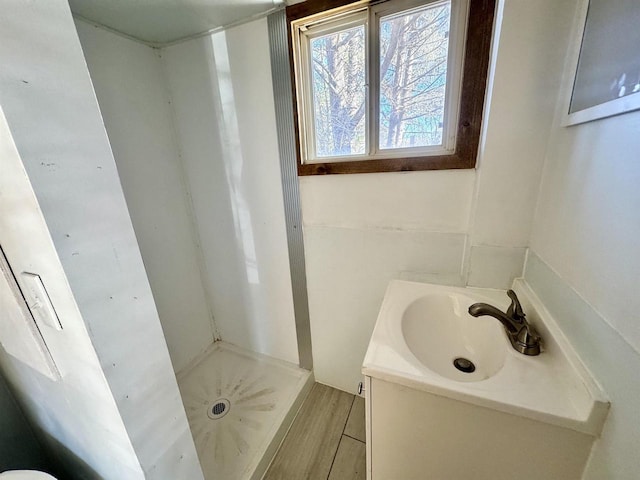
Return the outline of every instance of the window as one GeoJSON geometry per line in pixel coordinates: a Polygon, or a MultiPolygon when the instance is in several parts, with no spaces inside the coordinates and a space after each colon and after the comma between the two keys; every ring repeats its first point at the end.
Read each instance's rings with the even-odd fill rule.
{"type": "Polygon", "coordinates": [[[366,2],[346,4],[336,0],[310,0],[287,8],[293,58],[292,74],[295,87],[295,111],[297,119],[299,171],[300,175],[456,168],[474,168],[478,146],[495,0],[390,0],[374,4],[366,2]]]}

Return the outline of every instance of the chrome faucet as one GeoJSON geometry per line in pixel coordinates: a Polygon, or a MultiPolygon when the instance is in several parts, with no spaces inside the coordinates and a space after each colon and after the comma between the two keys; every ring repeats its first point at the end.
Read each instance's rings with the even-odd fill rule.
{"type": "Polygon", "coordinates": [[[493,306],[485,303],[476,303],[470,306],[468,310],[469,314],[475,317],[487,315],[495,318],[502,323],[513,348],[522,354],[534,356],[540,354],[540,337],[532,326],[526,320],[526,316],[516,295],[513,290],[508,290],[507,294],[511,299],[511,304],[505,313],[493,306]]]}

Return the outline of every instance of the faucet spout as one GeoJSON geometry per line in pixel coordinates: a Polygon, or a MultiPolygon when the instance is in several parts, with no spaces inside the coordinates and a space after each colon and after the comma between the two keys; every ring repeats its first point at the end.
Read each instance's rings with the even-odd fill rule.
{"type": "Polygon", "coordinates": [[[468,310],[469,314],[475,317],[485,316],[485,315],[493,317],[502,323],[513,348],[519,352],[526,355],[538,355],[540,352],[540,337],[528,322],[516,295],[512,290],[508,290],[508,295],[512,300],[511,305],[506,313],[491,305],[484,303],[476,303],[471,305],[468,310]]]}
{"type": "Polygon", "coordinates": [[[475,303],[469,307],[468,311],[470,315],[476,317],[488,315],[494,317],[502,323],[507,331],[511,334],[517,334],[519,329],[515,326],[514,321],[499,309],[489,304],[483,303],[475,303]]]}

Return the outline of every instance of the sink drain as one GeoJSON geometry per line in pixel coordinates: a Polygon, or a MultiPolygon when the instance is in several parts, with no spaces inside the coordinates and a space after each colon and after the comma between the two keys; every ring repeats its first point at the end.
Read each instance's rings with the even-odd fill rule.
{"type": "Polygon", "coordinates": [[[473,362],[467,359],[462,357],[457,357],[459,358],[454,359],[453,364],[456,369],[465,373],[470,373],[474,372],[476,368],[473,362]]]}
{"type": "Polygon", "coordinates": [[[227,414],[230,408],[230,402],[224,398],[220,398],[212,403],[208,409],[207,413],[210,418],[215,420],[221,418],[227,414]]]}

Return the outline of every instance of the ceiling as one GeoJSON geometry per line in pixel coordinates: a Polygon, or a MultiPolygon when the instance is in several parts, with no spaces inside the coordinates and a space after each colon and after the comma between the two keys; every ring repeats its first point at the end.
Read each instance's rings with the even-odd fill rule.
{"type": "Polygon", "coordinates": [[[83,18],[146,42],[154,44],[165,44],[219,27],[227,26],[266,12],[284,3],[278,0],[69,0],[73,13],[83,18]]]}

